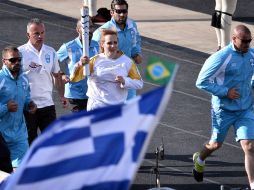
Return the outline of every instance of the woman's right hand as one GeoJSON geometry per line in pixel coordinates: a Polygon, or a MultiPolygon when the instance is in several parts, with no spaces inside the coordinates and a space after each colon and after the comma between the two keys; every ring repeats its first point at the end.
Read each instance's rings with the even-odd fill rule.
{"type": "Polygon", "coordinates": [[[89,57],[87,56],[83,56],[80,58],[79,65],[85,66],[84,65],[89,63],[89,57]]]}

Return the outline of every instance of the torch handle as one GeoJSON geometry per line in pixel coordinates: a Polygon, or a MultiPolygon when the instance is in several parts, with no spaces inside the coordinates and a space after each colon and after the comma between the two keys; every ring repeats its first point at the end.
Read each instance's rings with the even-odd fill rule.
{"type": "MultiPolygon", "coordinates": [[[[87,6],[83,6],[81,9],[81,19],[82,35],[82,42],[83,52],[83,56],[85,56],[89,57],[89,8],[87,6]]],[[[85,76],[89,76],[90,75],[89,64],[86,64],[84,67],[84,74],[85,76]]]]}

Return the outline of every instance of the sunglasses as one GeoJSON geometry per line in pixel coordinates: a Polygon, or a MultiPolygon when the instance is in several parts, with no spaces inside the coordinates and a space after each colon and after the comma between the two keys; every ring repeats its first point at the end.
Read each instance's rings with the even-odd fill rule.
{"type": "Polygon", "coordinates": [[[22,58],[23,57],[12,57],[14,58],[5,59],[3,60],[7,60],[12,63],[21,62],[22,58]]]}
{"type": "Polygon", "coordinates": [[[238,38],[242,43],[249,44],[252,40],[252,38],[250,39],[245,40],[240,38],[236,36],[236,38],[238,38]]]}
{"type": "Polygon", "coordinates": [[[121,13],[125,14],[129,11],[126,9],[114,9],[114,10],[117,14],[121,14],[121,13]]]}

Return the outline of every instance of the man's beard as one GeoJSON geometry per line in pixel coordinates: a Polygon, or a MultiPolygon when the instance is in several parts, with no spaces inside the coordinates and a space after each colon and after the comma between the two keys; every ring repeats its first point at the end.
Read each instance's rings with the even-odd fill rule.
{"type": "Polygon", "coordinates": [[[20,72],[21,66],[20,65],[18,66],[14,66],[11,70],[10,68],[11,73],[15,74],[16,72],[18,74],[20,72]]]}
{"type": "Polygon", "coordinates": [[[122,18],[124,19],[119,19],[116,21],[118,25],[125,25],[127,20],[127,18],[122,18]]]}

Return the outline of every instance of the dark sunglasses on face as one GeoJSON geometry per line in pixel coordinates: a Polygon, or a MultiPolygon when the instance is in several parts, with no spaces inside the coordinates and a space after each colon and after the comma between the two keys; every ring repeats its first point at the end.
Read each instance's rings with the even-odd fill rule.
{"type": "Polygon", "coordinates": [[[12,63],[21,62],[22,58],[23,57],[12,57],[14,58],[5,59],[3,60],[7,60],[12,63]]]}
{"type": "Polygon", "coordinates": [[[249,40],[240,40],[244,43],[249,43],[253,40],[251,39],[247,39],[249,40]]]}
{"type": "Polygon", "coordinates": [[[250,39],[245,40],[240,38],[236,36],[242,43],[249,44],[252,40],[252,38],[250,39]]]}
{"type": "Polygon", "coordinates": [[[117,14],[119,14],[123,13],[124,14],[128,12],[128,10],[126,9],[114,9],[117,14]]]}

